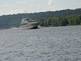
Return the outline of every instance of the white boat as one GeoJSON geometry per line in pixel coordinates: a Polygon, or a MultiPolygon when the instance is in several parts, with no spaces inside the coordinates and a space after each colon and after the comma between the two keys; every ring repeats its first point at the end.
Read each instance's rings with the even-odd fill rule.
{"type": "Polygon", "coordinates": [[[37,26],[39,25],[37,21],[25,18],[23,20],[22,18],[21,25],[21,26],[27,28],[31,29],[35,29],[39,27],[37,26]]]}

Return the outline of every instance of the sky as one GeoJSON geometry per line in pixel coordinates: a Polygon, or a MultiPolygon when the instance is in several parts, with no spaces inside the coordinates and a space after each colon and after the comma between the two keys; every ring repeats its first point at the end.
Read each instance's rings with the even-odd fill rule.
{"type": "Polygon", "coordinates": [[[81,6],[81,0],[0,0],[0,15],[6,15],[10,14],[23,13],[29,13],[38,12],[49,11],[53,11],[67,9],[73,9],[80,8],[81,6]]]}

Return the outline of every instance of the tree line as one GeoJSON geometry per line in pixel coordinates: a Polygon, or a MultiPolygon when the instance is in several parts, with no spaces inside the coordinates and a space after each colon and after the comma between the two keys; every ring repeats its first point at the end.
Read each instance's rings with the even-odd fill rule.
{"type": "Polygon", "coordinates": [[[45,20],[41,19],[39,22],[40,25],[43,26],[62,26],[75,25],[81,25],[81,15],[77,16],[52,16],[47,18],[49,19],[45,20]]]}

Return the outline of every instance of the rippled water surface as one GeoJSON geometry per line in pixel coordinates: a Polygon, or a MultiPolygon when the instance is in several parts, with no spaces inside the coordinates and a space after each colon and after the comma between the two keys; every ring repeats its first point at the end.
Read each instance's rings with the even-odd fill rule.
{"type": "Polygon", "coordinates": [[[52,27],[37,29],[29,30],[18,28],[20,29],[15,29],[15,28],[4,30],[0,30],[0,61],[81,61],[81,26],[68,26],[66,27],[52,27]]]}

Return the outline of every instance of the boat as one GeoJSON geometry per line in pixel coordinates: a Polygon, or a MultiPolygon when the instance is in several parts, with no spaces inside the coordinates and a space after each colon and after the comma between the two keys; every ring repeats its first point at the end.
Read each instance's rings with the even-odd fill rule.
{"type": "Polygon", "coordinates": [[[40,24],[36,21],[31,19],[24,18],[23,20],[22,18],[21,25],[22,27],[30,29],[37,29],[39,25],[40,24]]]}

